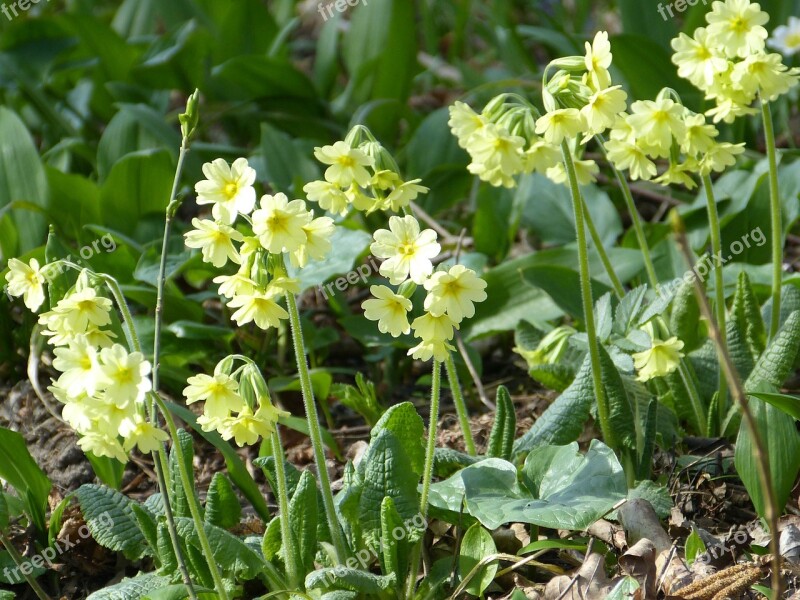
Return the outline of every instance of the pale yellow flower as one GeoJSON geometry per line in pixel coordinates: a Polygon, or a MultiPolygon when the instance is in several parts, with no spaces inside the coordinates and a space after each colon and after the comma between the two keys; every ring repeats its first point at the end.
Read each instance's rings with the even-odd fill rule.
{"type": "Polygon", "coordinates": [[[632,354],[634,365],[638,373],[637,380],[643,382],[648,381],[656,377],[662,377],[675,371],[684,355],[680,352],[685,344],[676,337],[672,337],[665,341],[654,339],[650,349],[632,354]]]}
{"type": "Polygon", "coordinates": [[[457,100],[449,109],[450,116],[448,124],[452,132],[456,137],[459,145],[463,148],[467,148],[469,141],[473,135],[488,124],[488,120],[484,117],[476,113],[466,104],[457,100]]]}
{"type": "Polygon", "coordinates": [[[525,142],[524,137],[509,134],[507,130],[494,124],[489,123],[471,136],[467,149],[472,159],[468,167],[469,172],[477,175],[483,180],[495,186],[514,187],[514,177],[524,170],[523,149],[525,142]]]}
{"type": "Polygon", "coordinates": [[[628,141],[608,140],[605,145],[609,159],[615,166],[618,170],[628,170],[632,180],[644,179],[648,180],[656,176],[657,172],[656,165],[649,158],[644,150],[636,143],[628,141]]]}
{"type": "Polygon", "coordinates": [[[143,401],[146,393],[152,389],[152,384],[149,378],[151,366],[141,352],[128,353],[126,349],[119,344],[115,344],[111,347],[103,349],[100,353],[100,368],[106,380],[105,393],[114,398],[117,406],[124,406],[129,402],[135,403],[143,401]]]}
{"type": "Polygon", "coordinates": [[[548,143],[555,145],[560,145],[565,138],[572,138],[583,132],[586,127],[586,122],[578,109],[572,108],[557,109],[547,113],[542,116],[536,121],[535,132],[543,136],[548,143]]]}
{"type": "Polygon", "coordinates": [[[235,263],[242,262],[233,243],[233,241],[243,241],[243,235],[228,225],[205,219],[192,218],[192,225],[196,228],[184,234],[186,247],[201,249],[203,260],[218,268],[223,267],[229,259],[235,263]]]}
{"type": "Polygon", "coordinates": [[[326,181],[333,183],[343,188],[349,187],[353,182],[362,187],[367,186],[370,180],[370,175],[366,168],[373,166],[374,160],[360,149],[352,147],[344,141],[338,141],[334,144],[315,148],[314,152],[315,156],[321,163],[330,165],[324,175],[326,181]]]}
{"type": "Polygon", "coordinates": [[[459,325],[452,320],[445,312],[437,317],[427,312],[421,316],[416,318],[411,325],[414,332],[414,336],[425,341],[442,340],[452,340],[454,335],[454,329],[458,329],[459,325]]]}
{"type": "Polygon", "coordinates": [[[407,315],[412,308],[412,301],[399,294],[394,293],[390,288],[380,285],[374,285],[369,288],[373,298],[367,300],[362,303],[365,318],[378,322],[378,329],[383,333],[388,333],[394,337],[410,333],[410,326],[407,315]]]}
{"type": "Polygon", "coordinates": [[[207,179],[199,182],[195,185],[195,190],[198,195],[197,200],[198,205],[213,204],[212,213],[215,219],[229,225],[235,221],[238,214],[249,214],[254,208],[256,196],[253,184],[256,178],[256,171],[248,166],[248,161],[244,158],[237,158],[231,166],[224,160],[220,158],[210,163],[205,163],[202,168],[203,172],[207,179]]]}
{"type": "Polygon", "coordinates": [[[636,101],[631,106],[632,114],[626,117],[641,147],[643,142],[654,149],[647,149],[659,156],[668,157],[673,138],[682,139],[685,129],[683,118],[685,110],[683,106],[668,98],[663,98],[655,101],[636,101]]]}
{"type": "Polygon", "coordinates": [[[275,195],[265,195],[261,197],[260,206],[252,215],[253,230],[262,246],[271,253],[275,254],[294,251],[308,240],[304,228],[311,220],[312,216],[307,210],[303,200],[295,200],[289,201],[285,194],[279,193],[275,195]]]}
{"type": "Polygon", "coordinates": [[[138,447],[139,451],[143,454],[148,454],[156,451],[161,448],[161,444],[169,439],[169,434],[150,423],[138,417],[135,422],[124,431],[122,435],[125,439],[123,444],[123,448],[126,452],[130,452],[134,447],[138,447]]]}
{"type": "Polygon", "coordinates": [[[608,70],[612,62],[611,46],[609,40],[607,32],[603,31],[596,33],[592,43],[585,42],[585,66],[589,75],[589,81],[594,91],[598,91],[606,88],[610,86],[611,80],[608,70]]]}
{"type": "Polygon", "coordinates": [[[376,231],[370,249],[374,256],[384,259],[379,269],[381,274],[389,279],[393,285],[399,285],[409,278],[419,285],[433,272],[432,259],[438,255],[441,248],[437,241],[437,233],[430,229],[420,231],[419,224],[414,217],[408,215],[403,217],[392,216],[389,220],[389,229],[380,229],[376,231]]]}
{"type": "Polygon", "coordinates": [[[265,292],[254,291],[254,293],[236,296],[228,303],[229,307],[238,309],[230,316],[240,327],[252,321],[260,328],[265,330],[271,327],[278,327],[281,319],[288,319],[289,313],[274,300],[274,293],[269,291],[265,292]]]}
{"type": "Polygon", "coordinates": [[[708,32],[714,44],[721,46],[729,57],[744,57],[763,50],[768,36],[767,30],[763,26],[769,21],[769,16],[761,10],[759,3],[752,3],[748,0],[727,0],[723,2],[718,0],[712,4],[712,11],[706,15],[706,19],[709,24],[708,32]]]}
{"type": "Polygon", "coordinates": [[[330,252],[332,247],[331,238],[335,230],[334,220],[329,217],[320,217],[310,221],[310,222],[302,227],[306,235],[306,242],[290,254],[291,264],[296,267],[305,267],[308,263],[309,259],[318,260],[322,260],[330,252]]]}
{"type": "Polygon", "coordinates": [[[428,292],[424,304],[425,310],[436,316],[446,313],[455,323],[460,323],[463,319],[472,317],[475,311],[474,303],[485,301],[487,296],[485,290],[487,284],[484,280],[478,277],[475,272],[462,265],[454,265],[447,271],[436,271],[423,285],[428,292]]]}
{"type": "Polygon", "coordinates": [[[214,375],[198,374],[187,379],[188,386],[182,391],[188,405],[200,401],[205,401],[204,413],[213,418],[227,418],[230,413],[241,410],[245,404],[244,399],[238,394],[238,382],[225,373],[215,373],[214,375]]]}
{"type": "Polygon", "coordinates": [[[614,86],[596,92],[589,97],[588,102],[580,111],[589,129],[589,133],[594,134],[602,133],[606,129],[614,124],[618,114],[624,112],[627,107],[627,93],[618,86],[614,86]]]}
{"type": "Polygon", "coordinates": [[[326,181],[313,181],[305,185],[303,189],[309,200],[317,202],[321,208],[334,214],[338,214],[343,216],[347,213],[349,201],[347,196],[343,190],[337,185],[326,181]]]}
{"type": "Polygon", "coordinates": [[[40,268],[37,260],[33,257],[26,266],[24,262],[12,257],[8,262],[8,273],[6,274],[7,290],[10,295],[17,297],[22,296],[24,304],[29,310],[36,312],[44,302],[45,298],[44,288],[45,278],[44,270],[40,268]]]}
{"type": "Polygon", "coordinates": [[[704,89],[713,84],[715,76],[719,73],[725,72],[728,66],[728,62],[710,36],[707,29],[700,27],[695,30],[694,36],[690,37],[684,33],[680,33],[678,37],[672,40],[671,44],[675,52],[672,57],[672,62],[678,66],[678,72],[679,76],[687,79],[700,88],[704,89]]]}

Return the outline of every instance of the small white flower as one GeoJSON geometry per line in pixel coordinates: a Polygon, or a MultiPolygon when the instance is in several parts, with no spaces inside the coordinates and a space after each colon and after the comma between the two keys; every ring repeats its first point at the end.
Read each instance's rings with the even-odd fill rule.
{"type": "Polygon", "coordinates": [[[767,42],[769,46],[787,56],[790,56],[800,52],[800,18],[792,16],[790,17],[787,25],[782,25],[775,28],[772,35],[767,42]]]}

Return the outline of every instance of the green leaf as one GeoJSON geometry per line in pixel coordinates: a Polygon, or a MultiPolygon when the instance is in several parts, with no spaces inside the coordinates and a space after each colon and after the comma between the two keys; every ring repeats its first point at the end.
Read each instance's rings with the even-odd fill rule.
{"type": "Polygon", "coordinates": [[[687,537],[685,545],[685,558],[690,567],[697,556],[702,554],[706,551],[706,547],[702,539],[695,528],[693,527],[689,536],[687,537]]]}
{"type": "Polygon", "coordinates": [[[148,573],[139,575],[133,578],[127,578],[116,584],[102,589],[90,595],[86,600],[139,600],[146,597],[149,593],[170,585],[170,579],[153,573],[148,573]]]}
{"type": "MultiPolygon", "coordinates": [[[[144,600],[184,600],[189,598],[185,584],[173,584],[149,593],[141,599],[144,600]]],[[[219,597],[217,593],[212,590],[205,588],[199,588],[195,586],[194,590],[197,595],[198,600],[215,600],[219,597]]]]}
{"type": "Polygon", "coordinates": [[[197,423],[197,417],[185,407],[169,402],[167,406],[169,410],[179,417],[186,423],[199,435],[218,450],[224,457],[228,474],[233,482],[252,505],[261,518],[265,521],[270,521],[270,511],[258,486],[253,479],[242,460],[233,448],[216,432],[205,432],[197,423]]]}
{"type": "Polygon", "coordinates": [[[445,447],[435,448],[433,465],[434,475],[439,478],[445,478],[450,476],[461,469],[480,461],[481,457],[472,456],[454,449],[445,447]]]}
{"type": "Polygon", "coordinates": [[[739,275],[731,309],[731,317],[737,324],[740,331],[744,332],[744,337],[754,361],[764,352],[766,345],[766,328],[760,310],[759,305],[749,278],[746,272],[742,271],[739,275]]]}
{"type": "Polygon", "coordinates": [[[129,559],[134,560],[151,553],[147,546],[145,538],[138,526],[131,507],[134,502],[122,494],[106,487],[89,484],[83,484],[75,493],[85,519],[93,538],[101,545],[111,550],[123,552],[129,559]]]}
{"type": "MultiPolygon", "coordinates": [[[[214,559],[223,570],[244,580],[256,578],[263,568],[263,560],[257,553],[241,540],[224,529],[205,523],[204,528],[214,559]]],[[[175,519],[177,532],[184,540],[199,551],[201,547],[194,522],[189,518],[182,517],[175,519]]]]}
{"type": "Polygon", "coordinates": [[[317,589],[328,590],[332,588],[354,591],[364,594],[373,594],[377,595],[390,590],[396,586],[397,580],[394,574],[386,576],[377,575],[353,568],[340,566],[329,568],[323,568],[309,573],[305,580],[305,587],[310,590],[317,589]]]}
{"type": "MultiPolygon", "coordinates": [[[[779,507],[785,506],[795,482],[800,466],[800,435],[797,431],[794,418],[778,408],[753,396],[747,404],[752,414],[768,457],[774,493],[779,507]]],[[[759,516],[765,518],[765,496],[760,476],[761,464],[756,460],[755,445],[743,418],[736,443],[734,463],[738,474],[744,483],[759,516]]]]}
{"type": "MultiPolygon", "coordinates": [[[[0,209],[14,201],[24,201],[43,208],[48,206],[48,188],[44,170],[32,138],[24,124],[14,112],[4,107],[0,107],[0,209]]],[[[39,213],[25,210],[12,210],[11,215],[19,237],[19,246],[16,250],[3,246],[3,253],[11,253],[22,254],[40,245],[44,240],[46,229],[46,219],[39,213]]],[[[1,258],[9,259],[7,255],[1,258]]]]}
{"type": "MultiPolygon", "coordinates": [[[[458,561],[458,574],[462,582],[484,558],[497,553],[497,549],[490,533],[481,524],[477,523],[469,528],[463,537],[458,561]]],[[[497,561],[482,567],[474,574],[465,588],[466,592],[472,595],[481,597],[486,589],[493,581],[498,568],[497,561]]]]}
{"type": "Polygon", "coordinates": [[[544,412],[534,423],[529,430],[514,442],[513,452],[515,456],[529,451],[538,446],[549,444],[560,445],[566,444],[578,439],[589,416],[594,399],[590,359],[587,355],[573,382],[544,412]]]}
{"type": "Polygon", "coordinates": [[[672,309],[670,317],[670,328],[673,334],[684,342],[684,352],[687,354],[699,348],[707,339],[704,323],[700,319],[700,310],[694,290],[694,284],[681,283],[672,302],[672,309]]]}
{"type": "Polygon", "coordinates": [[[156,556],[158,556],[158,525],[153,514],[143,506],[132,502],[130,506],[134,518],[148,545],[156,556]]]}
{"type": "MultiPolygon", "coordinates": [[[[531,285],[541,289],[549,295],[557,306],[573,317],[582,318],[583,312],[581,299],[579,275],[575,270],[559,266],[542,265],[525,269],[522,273],[524,280],[531,285]]],[[[612,289],[597,280],[591,280],[591,286],[593,302],[608,292],[612,289]]]]}
{"type": "Polygon", "coordinates": [[[516,431],[516,415],[513,403],[506,387],[501,385],[497,389],[495,420],[490,434],[486,456],[510,460],[516,431]]]}
{"type": "Polygon", "coordinates": [[[174,176],[174,164],[171,155],[165,150],[148,150],[132,153],[127,155],[114,164],[101,188],[101,212],[104,224],[127,235],[134,235],[138,224],[142,217],[149,214],[163,214],[168,201],[174,176]]]}
{"type": "Polygon", "coordinates": [[[316,165],[305,150],[298,147],[290,136],[267,123],[261,123],[261,151],[264,161],[264,176],[272,188],[276,191],[298,196],[302,194],[302,183],[319,178],[319,172],[316,165]]]}
{"type": "Polygon", "coordinates": [[[8,527],[9,521],[9,515],[8,506],[4,494],[0,492],[0,530],[4,530],[8,527]]]}
{"type": "MultiPolygon", "coordinates": [[[[363,459],[364,467],[363,483],[359,505],[359,522],[365,538],[368,542],[379,538],[381,525],[381,505],[385,497],[391,497],[400,516],[405,520],[413,518],[419,511],[419,496],[417,489],[420,474],[410,467],[412,459],[402,440],[389,429],[383,429],[372,441],[363,459]]],[[[416,443],[421,443],[421,436],[416,443]]]]}
{"type": "Polygon", "coordinates": [[[297,564],[304,572],[314,571],[314,560],[317,548],[318,504],[317,500],[318,492],[316,482],[310,471],[303,471],[294,494],[289,503],[289,524],[293,535],[294,547],[284,548],[284,552],[296,552],[297,564]]]}
{"type": "Polygon", "coordinates": [[[416,475],[421,476],[424,467],[425,451],[423,440],[425,439],[425,426],[414,405],[410,402],[403,402],[388,409],[380,419],[371,432],[371,442],[375,441],[383,431],[390,431],[402,445],[410,461],[410,468],[416,475]]]}
{"type": "Polygon", "coordinates": [[[45,515],[48,507],[48,499],[52,485],[48,477],[38,466],[28,450],[24,439],[20,433],[0,427],[0,477],[9,483],[24,500],[29,518],[40,534],[44,534],[47,530],[45,515]]]}
{"type": "Polygon", "coordinates": [[[315,98],[315,91],[313,85],[305,75],[285,60],[263,56],[237,56],[212,68],[212,76],[208,87],[217,98],[243,102],[256,99],[292,98],[309,100],[315,98]]]}
{"type": "Polygon", "coordinates": [[[621,466],[613,452],[601,442],[593,439],[586,455],[579,454],[577,443],[555,448],[548,446],[536,448],[529,454],[524,467],[528,489],[519,486],[517,469],[510,463],[499,459],[490,458],[468,467],[445,481],[433,484],[431,488],[430,501],[433,506],[459,513],[464,498],[468,513],[479,520],[486,528],[493,529],[505,523],[515,522],[530,523],[550,528],[579,530],[584,529],[608,512],[627,492],[626,480],[621,466]]]}
{"type": "Polygon", "coordinates": [[[383,574],[393,574],[400,579],[406,572],[408,557],[408,543],[403,526],[403,522],[394,505],[392,498],[387,496],[383,500],[381,506],[380,562],[383,574]],[[399,538],[393,535],[396,530],[404,532],[399,538]]]}
{"type": "Polygon", "coordinates": [[[632,400],[628,395],[620,373],[604,346],[600,345],[599,348],[602,383],[605,390],[609,411],[609,417],[610,425],[619,441],[624,445],[630,448],[636,447],[636,430],[634,420],[634,412],[632,406],[632,400]]]}
{"type": "Polygon", "coordinates": [[[217,472],[214,476],[209,487],[206,503],[205,522],[226,529],[231,528],[238,524],[241,517],[241,507],[229,479],[224,473],[217,472]]]}
{"type": "MultiPolygon", "coordinates": [[[[170,452],[168,464],[170,476],[170,502],[173,512],[176,517],[187,517],[191,515],[189,507],[188,494],[193,494],[197,500],[197,495],[194,489],[189,490],[185,490],[180,474],[178,453],[174,446],[170,452]]],[[[182,429],[178,431],[178,442],[181,448],[185,468],[187,473],[193,474],[194,445],[191,435],[182,429]]],[[[197,501],[199,506],[199,498],[197,501]]]]}
{"type": "Polygon", "coordinates": [[[762,384],[766,384],[778,390],[792,371],[800,344],[800,311],[795,311],[790,315],[775,337],[764,352],[759,358],[752,372],[745,382],[745,388],[748,392],[757,390],[764,391],[760,389],[762,384]]]}
{"type": "Polygon", "coordinates": [[[800,420],[800,397],[783,394],[760,392],[751,392],[749,395],[768,403],[783,411],[785,413],[791,416],[796,420],[800,420]]]}
{"type": "Polygon", "coordinates": [[[298,269],[288,266],[289,275],[299,279],[301,290],[306,290],[316,286],[320,286],[319,290],[326,299],[334,293],[333,283],[323,284],[334,276],[346,274],[351,276],[354,282],[360,281],[364,284],[370,272],[363,276],[359,270],[353,270],[356,260],[368,247],[372,238],[364,231],[337,226],[331,238],[331,242],[336,251],[328,253],[324,259],[319,261],[312,260],[302,269],[298,269]]]}

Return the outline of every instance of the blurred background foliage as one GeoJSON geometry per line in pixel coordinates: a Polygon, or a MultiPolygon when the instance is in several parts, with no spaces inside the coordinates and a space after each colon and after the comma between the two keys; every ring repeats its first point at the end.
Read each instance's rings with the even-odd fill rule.
{"type": "MultiPolygon", "coordinates": [[[[201,89],[201,128],[190,153],[181,189],[189,194],[204,162],[246,156],[259,173],[261,188],[300,197],[304,183],[320,176],[312,147],[341,139],[352,124],[366,124],[398,158],[407,178],[418,177],[432,190],[419,204],[453,234],[466,229],[468,260],[488,266],[489,298],[464,334],[469,338],[514,329],[521,318],[556,319],[565,312],[542,288],[518,276],[521,268],[574,268],[573,230],[566,190],[537,175],[525,176],[515,190],[496,189],[480,183],[466,171],[468,159],[447,128],[447,106],[458,98],[478,106],[502,90],[538,97],[542,68],[554,57],[583,53],[583,43],[601,28],[611,32],[615,77],[634,99],[653,98],[664,85],[675,89],[691,109],[702,110],[700,94],[678,76],[670,60],[670,39],[701,24],[708,7],[702,0],[665,21],[655,0],[586,1],[510,0],[360,0],[340,13],[331,0],[72,0],[42,0],[12,19],[0,13],[0,269],[11,256],[44,257],[48,223],[52,229],[49,256],[78,255],[81,248],[108,233],[116,240],[116,251],[87,253],[79,259],[120,279],[127,295],[144,309],[154,308],[157,252],[179,147],[177,117],[192,89],[201,89]]],[[[242,331],[233,333],[202,283],[212,275],[199,258],[188,253],[178,230],[171,244],[166,318],[168,327],[166,377],[178,382],[189,362],[214,360],[210,348],[226,351],[233,343],[265,347],[242,331]]],[[[733,239],[768,221],[761,157],[754,153],[730,178],[719,200],[726,237],[733,239]]],[[[605,179],[585,190],[593,215],[623,280],[635,280],[642,267],[615,188],[605,179]]],[[[368,238],[358,222],[348,220],[330,263],[317,269],[307,288],[348,269],[367,251],[368,238]]],[[[7,298],[0,299],[0,365],[19,365],[32,317],[10,316],[7,298]]],[[[702,199],[646,184],[637,191],[683,206],[695,248],[708,239],[702,199]]],[[[665,239],[657,202],[643,207],[660,276],[667,279],[685,270],[665,239]]],[[[785,170],[787,229],[797,219],[800,172],[796,163],[785,170]]],[[[359,331],[345,303],[330,303],[340,325],[366,346],[379,346],[374,332],[359,331]]],[[[770,29],[800,13],[800,0],[770,0],[761,4],[771,15],[770,29]]],[[[757,286],[768,281],[768,247],[741,255],[757,286]]],[[[796,96],[777,107],[780,131],[796,131],[796,96]]],[[[748,140],[757,149],[756,125],[742,118],[724,137],[748,140]]],[[[337,336],[320,328],[310,346],[321,353],[337,336]]],[[[794,147],[795,140],[784,134],[780,144],[794,147]]],[[[192,215],[187,207],[180,215],[185,224],[192,215]]],[[[147,320],[139,324],[147,338],[147,320]]]]}

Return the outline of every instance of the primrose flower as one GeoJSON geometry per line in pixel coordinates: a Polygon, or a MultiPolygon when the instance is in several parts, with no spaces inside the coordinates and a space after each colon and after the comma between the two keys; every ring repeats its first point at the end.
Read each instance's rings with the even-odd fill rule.
{"type": "Polygon", "coordinates": [[[100,368],[107,382],[105,391],[108,396],[114,398],[118,406],[124,406],[129,402],[141,402],[152,387],[149,377],[151,366],[141,352],[128,353],[126,349],[119,344],[115,344],[111,347],[103,349],[100,353],[100,368]]]}
{"type": "MultiPolygon", "coordinates": [[[[599,168],[595,161],[590,159],[585,159],[579,160],[573,158],[573,164],[575,168],[576,177],[579,185],[587,185],[596,181],[596,176],[599,172],[599,168]]],[[[565,166],[563,162],[559,162],[552,167],[546,170],[546,174],[549,179],[555,183],[559,184],[563,184],[567,182],[568,178],[565,166]]]]}
{"type": "Polygon", "coordinates": [[[332,247],[331,238],[335,230],[334,220],[329,217],[320,217],[310,221],[310,222],[302,227],[306,235],[306,243],[302,245],[290,254],[290,259],[293,266],[298,267],[305,267],[310,259],[321,260],[329,253],[332,247]]]}
{"type": "Polygon", "coordinates": [[[242,295],[251,294],[256,288],[256,283],[249,277],[247,273],[240,271],[231,276],[221,275],[214,278],[213,282],[219,284],[219,294],[224,297],[230,299],[238,295],[242,295]]]}
{"type": "Polygon", "coordinates": [[[240,258],[232,241],[242,241],[244,236],[228,225],[205,219],[192,218],[192,225],[196,228],[184,234],[186,247],[201,249],[203,260],[218,268],[224,266],[228,259],[236,263],[241,263],[240,258]]]}
{"type": "Polygon", "coordinates": [[[115,459],[122,463],[128,462],[128,457],[119,441],[114,437],[98,433],[89,433],[78,440],[77,445],[86,453],[90,452],[97,457],[106,457],[115,459]]]}
{"type": "Polygon", "coordinates": [[[589,129],[592,134],[602,133],[606,129],[614,124],[617,115],[625,111],[627,107],[627,93],[618,86],[613,86],[596,92],[589,97],[588,102],[580,111],[589,129]]]}
{"type": "Polygon", "coordinates": [[[513,187],[515,183],[513,177],[524,170],[523,149],[526,140],[522,137],[510,134],[505,128],[489,123],[471,136],[467,149],[472,159],[468,167],[469,172],[478,175],[482,180],[487,181],[494,186],[513,187]]]}
{"type": "Polygon", "coordinates": [[[631,106],[632,113],[627,118],[628,122],[632,128],[638,140],[652,147],[651,154],[658,156],[668,156],[673,137],[681,140],[686,130],[683,119],[685,108],[667,97],[654,101],[636,101],[631,106]]]}
{"type": "Polygon", "coordinates": [[[701,174],[707,174],[711,172],[722,172],[726,168],[735,164],[736,160],[736,156],[744,152],[744,143],[734,144],[725,142],[715,144],[710,148],[708,152],[699,159],[698,164],[698,169],[701,174]]]}
{"type": "Polygon", "coordinates": [[[227,418],[231,412],[240,411],[245,404],[244,399],[238,394],[238,382],[225,373],[216,373],[212,376],[200,374],[187,378],[188,386],[184,388],[183,393],[187,404],[192,404],[199,401],[205,401],[204,413],[215,418],[227,418]]]}
{"type": "Polygon", "coordinates": [[[561,149],[541,139],[536,139],[525,152],[525,172],[533,172],[544,173],[550,168],[559,164],[562,157],[561,149]]]}
{"type": "Polygon", "coordinates": [[[342,189],[338,185],[325,181],[312,181],[304,186],[303,189],[309,200],[317,202],[321,208],[335,214],[343,216],[347,213],[349,201],[348,197],[342,189]]]}
{"type": "Polygon", "coordinates": [[[800,52],[800,18],[792,16],[790,16],[787,25],[782,25],[775,28],[771,37],[767,42],[768,46],[780,52],[786,56],[790,56],[800,52]]]}
{"type": "Polygon", "coordinates": [[[11,258],[8,262],[9,271],[6,275],[6,280],[8,284],[7,290],[10,295],[15,297],[22,296],[25,306],[31,311],[36,312],[44,302],[45,298],[44,290],[45,276],[36,259],[31,259],[27,265],[23,262],[15,258],[11,258]]]}
{"type": "Polygon", "coordinates": [[[82,394],[94,395],[96,391],[104,386],[105,382],[102,371],[100,367],[96,348],[89,343],[85,336],[77,335],[69,341],[68,345],[55,348],[53,352],[54,356],[53,367],[62,373],[55,385],[64,390],[68,396],[78,396],[82,394]]]}
{"type": "Polygon", "coordinates": [[[362,303],[365,318],[378,322],[378,329],[383,333],[389,333],[393,338],[409,333],[411,328],[406,314],[413,308],[411,300],[399,294],[394,293],[390,288],[382,285],[374,285],[369,288],[373,298],[367,300],[362,303]]]}
{"type": "Polygon", "coordinates": [[[488,120],[484,117],[476,113],[473,109],[463,102],[457,101],[449,107],[450,118],[447,122],[453,134],[457,138],[459,146],[466,149],[472,136],[483,128],[488,124],[488,120]]]}
{"type": "Polygon", "coordinates": [[[782,58],[779,54],[771,54],[759,53],[750,55],[740,62],[736,64],[731,75],[731,80],[747,94],[754,95],[758,92],[769,101],[773,101],[779,96],[785,93],[798,83],[798,69],[790,69],[781,62],[782,58]]]}
{"type": "Polygon", "coordinates": [[[386,198],[385,202],[392,211],[398,212],[407,206],[421,194],[427,193],[430,190],[427,187],[420,185],[421,179],[416,179],[405,182],[402,182],[393,189],[386,198]]]}
{"type": "Polygon", "coordinates": [[[315,148],[314,154],[318,161],[324,164],[330,165],[324,174],[325,180],[344,188],[349,187],[353,182],[362,187],[369,185],[370,177],[366,167],[372,167],[375,160],[358,148],[352,148],[347,142],[338,141],[334,144],[315,148]]]}
{"type": "Polygon", "coordinates": [[[159,449],[162,443],[169,440],[169,434],[141,418],[137,416],[134,422],[128,423],[121,434],[125,439],[123,446],[124,452],[130,452],[134,447],[138,447],[139,451],[143,454],[148,454],[159,449]]]}
{"type": "Polygon", "coordinates": [[[253,224],[253,231],[261,244],[266,250],[274,254],[285,252],[292,252],[308,241],[304,227],[312,220],[312,215],[307,210],[303,200],[295,200],[289,201],[285,194],[279,193],[273,196],[269,195],[262,196],[260,203],[260,208],[253,212],[252,218],[253,224]]]}
{"type": "Polygon", "coordinates": [[[252,321],[260,328],[265,330],[271,327],[278,327],[281,319],[288,319],[289,315],[274,299],[275,293],[271,291],[263,292],[255,291],[250,294],[238,295],[229,301],[228,306],[237,310],[230,316],[240,327],[252,321]]]}
{"type": "Polygon", "coordinates": [[[484,280],[478,277],[475,272],[462,265],[454,265],[447,271],[436,271],[423,285],[428,292],[424,304],[425,310],[436,316],[446,313],[456,323],[460,323],[463,319],[472,317],[475,311],[474,303],[484,301],[487,297],[485,290],[487,284],[484,280]]]}
{"type": "Polygon", "coordinates": [[[720,134],[717,128],[710,124],[707,124],[704,116],[699,114],[693,114],[685,117],[684,121],[685,125],[685,136],[681,142],[681,151],[686,154],[692,156],[709,151],[713,147],[715,143],[714,139],[720,134]]]}
{"type": "Polygon", "coordinates": [[[603,31],[596,33],[592,43],[585,42],[585,66],[589,76],[589,81],[594,91],[598,91],[609,87],[611,82],[610,75],[608,70],[612,62],[611,46],[609,41],[607,32],[603,31]]]}
{"type": "Polygon", "coordinates": [[[580,111],[574,108],[568,108],[564,109],[557,109],[547,113],[542,116],[536,121],[535,132],[543,136],[548,143],[555,145],[560,145],[565,138],[570,138],[576,136],[584,130],[586,126],[585,121],[580,111]]]}
{"type": "Polygon", "coordinates": [[[459,328],[459,325],[452,320],[445,312],[437,317],[427,312],[418,317],[412,322],[411,326],[414,332],[414,336],[424,341],[443,340],[452,340],[454,335],[454,330],[459,328]]]}
{"type": "Polygon", "coordinates": [[[752,3],[748,0],[725,0],[724,2],[717,0],[712,5],[712,11],[706,15],[709,34],[717,45],[721,46],[729,57],[739,57],[744,58],[750,54],[759,52],[764,49],[768,33],[763,26],[769,21],[769,16],[761,10],[759,3],[752,3]]]}
{"type": "Polygon", "coordinates": [[[612,139],[606,142],[605,146],[607,151],[609,160],[620,170],[628,170],[632,180],[642,179],[647,180],[652,179],[657,173],[656,165],[650,159],[645,151],[636,142],[626,141],[621,141],[612,139]]]}
{"type": "Polygon", "coordinates": [[[421,231],[418,221],[412,216],[398,217],[394,216],[389,218],[389,230],[383,229],[376,230],[370,249],[374,256],[385,259],[379,269],[381,274],[389,279],[391,284],[399,285],[409,278],[415,283],[420,284],[433,272],[433,266],[431,260],[439,254],[441,248],[437,241],[437,235],[435,231],[428,229],[421,231]]]}
{"type": "Polygon", "coordinates": [[[678,66],[678,72],[679,76],[688,80],[702,89],[712,85],[717,74],[726,72],[728,65],[728,61],[719,51],[713,39],[706,28],[700,27],[695,30],[694,36],[690,37],[684,33],[680,33],[678,37],[672,40],[671,45],[675,52],[672,57],[672,62],[678,66]]]}
{"type": "Polygon", "coordinates": [[[205,163],[202,168],[203,172],[207,179],[199,182],[194,186],[197,194],[197,205],[213,204],[212,211],[214,218],[228,225],[233,224],[239,214],[249,214],[254,208],[256,195],[253,185],[256,178],[256,171],[248,165],[248,161],[244,158],[237,158],[230,167],[225,160],[219,158],[210,163],[205,163]]]}
{"type": "Polygon", "coordinates": [[[220,432],[224,439],[229,440],[233,438],[238,446],[253,445],[260,439],[267,439],[273,432],[280,416],[289,416],[288,412],[279,410],[270,403],[262,403],[254,414],[249,406],[245,406],[237,416],[225,419],[220,432]]]}
{"type": "Polygon", "coordinates": [[[408,350],[407,355],[411,356],[417,360],[428,361],[432,358],[439,362],[445,361],[450,353],[454,351],[454,347],[445,340],[437,339],[426,341],[424,340],[414,347],[408,350]]]}
{"type": "Polygon", "coordinates": [[[42,314],[39,319],[41,324],[49,324],[50,317],[55,313],[62,329],[77,334],[84,333],[90,327],[101,327],[109,324],[111,320],[109,314],[113,303],[107,298],[99,296],[94,288],[87,287],[81,290],[71,293],[58,302],[52,312],[42,314]]]}
{"type": "Polygon", "coordinates": [[[637,380],[644,382],[657,377],[662,377],[675,371],[684,355],[680,352],[685,344],[676,337],[672,337],[665,341],[654,339],[650,349],[632,354],[634,365],[638,372],[637,380]]]}

